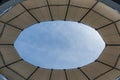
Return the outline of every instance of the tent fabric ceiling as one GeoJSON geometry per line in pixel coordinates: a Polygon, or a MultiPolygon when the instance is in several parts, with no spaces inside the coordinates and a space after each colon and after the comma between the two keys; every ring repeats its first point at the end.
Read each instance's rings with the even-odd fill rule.
{"type": "Polygon", "coordinates": [[[120,77],[120,16],[119,12],[116,11],[102,3],[95,0],[26,0],[16,5],[10,10],[6,13],[4,15],[0,16],[0,73],[7,77],[8,79],[9,80],[115,80],[119,75],[120,77]],[[98,59],[94,62],[85,66],[74,69],[54,70],[56,69],[46,69],[35,66],[28,63],[21,58],[20,57],[14,47],[14,42],[21,31],[33,24],[35,24],[44,21],[52,21],[54,20],[75,21],[83,23],[93,27],[94,28],[100,33],[106,44],[106,46],[104,50],[98,59]]]}

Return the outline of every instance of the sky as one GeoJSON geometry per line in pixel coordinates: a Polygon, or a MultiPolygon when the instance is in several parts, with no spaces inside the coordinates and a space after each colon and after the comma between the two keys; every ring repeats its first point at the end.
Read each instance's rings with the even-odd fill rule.
{"type": "Polygon", "coordinates": [[[15,44],[14,45],[19,54],[23,59],[31,64],[44,68],[51,69],[68,69],[80,67],[84,66],[96,60],[102,52],[105,46],[105,44],[103,40],[99,34],[96,30],[88,26],[81,23],[69,21],[45,21],[47,22],[43,22],[36,24],[33,25],[28,28],[24,29],[20,34],[15,42],[15,44]]]}
{"type": "Polygon", "coordinates": [[[9,80],[3,76],[5,75],[0,74],[0,80],[9,80]]]}

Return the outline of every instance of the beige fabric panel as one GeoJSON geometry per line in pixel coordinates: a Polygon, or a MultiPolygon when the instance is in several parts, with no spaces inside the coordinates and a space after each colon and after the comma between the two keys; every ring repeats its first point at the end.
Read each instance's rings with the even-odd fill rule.
{"type": "Polygon", "coordinates": [[[53,70],[52,75],[50,80],[66,80],[66,78],[64,70],[53,70]]]}
{"type": "Polygon", "coordinates": [[[98,60],[103,62],[114,67],[115,64],[117,59],[120,54],[120,47],[116,46],[107,46],[104,50],[103,52],[98,59],[98,60]]]}
{"type": "Polygon", "coordinates": [[[120,33],[120,21],[116,23],[117,27],[120,33]]]}
{"type": "Polygon", "coordinates": [[[15,26],[16,26],[23,29],[31,25],[36,23],[35,19],[27,12],[25,12],[13,20],[8,23],[15,26]]]}
{"type": "Polygon", "coordinates": [[[48,0],[50,6],[51,5],[59,5],[68,4],[69,0],[48,0]]]}
{"type": "Polygon", "coordinates": [[[8,46],[10,45],[6,46],[0,46],[0,51],[3,57],[6,64],[6,65],[12,63],[13,62],[21,59],[13,46],[8,46]]]}
{"type": "Polygon", "coordinates": [[[85,17],[81,22],[90,26],[94,28],[98,28],[103,26],[111,22],[111,21],[105,18],[98,14],[93,11],[92,11],[88,13],[89,14],[85,16],[85,17]]]}
{"type": "Polygon", "coordinates": [[[39,7],[47,5],[47,4],[46,0],[26,0],[21,3],[28,9],[39,7]]]}
{"type": "Polygon", "coordinates": [[[4,66],[4,65],[1,53],[0,51],[0,68],[4,66]]]}
{"type": "Polygon", "coordinates": [[[96,2],[96,0],[71,0],[71,1],[70,5],[74,5],[82,7],[91,8],[96,2]]]}
{"type": "Polygon", "coordinates": [[[10,20],[20,14],[24,11],[26,10],[19,4],[15,6],[11,9],[5,14],[1,16],[0,15],[0,20],[6,22],[10,20]]]}
{"type": "Polygon", "coordinates": [[[105,74],[97,79],[95,80],[116,80],[117,77],[120,76],[120,71],[116,70],[113,70],[105,74]]]}
{"type": "Polygon", "coordinates": [[[100,2],[93,8],[93,9],[98,12],[104,16],[105,16],[110,19],[114,21],[115,21],[120,19],[120,15],[118,11],[117,13],[117,10],[115,10],[108,6],[100,2]]]}
{"type": "Polygon", "coordinates": [[[66,14],[67,6],[50,6],[51,12],[54,20],[64,20],[66,14]]]}
{"type": "Polygon", "coordinates": [[[2,31],[3,30],[4,24],[0,22],[0,35],[2,31]]]}
{"type": "Polygon", "coordinates": [[[8,25],[6,25],[3,33],[1,37],[0,42],[2,44],[13,44],[20,32],[21,31],[8,25]]]}
{"type": "Polygon", "coordinates": [[[116,68],[120,69],[120,54],[119,57],[116,67],[116,68]]]}
{"type": "Polygon", "coordinates": [[[24,61],[19,61],[21,62],[18,62],[9,66],[9,67],[17,72],[21,75],[25,77],[26,78],[28,78],[31,73],[36,69],[36,67],[24,61]]]}
{"type": "Polygon", "coordinates": [[[40,21],[44,21],[51,20],[51,19],[48,7],[41,7],[43,8],[33,9],[29,11],[40,21]]]}
{"type": "Polygon", "coordinates": [[[4,75],[6,75],[4,76],[8,78],[8,80],[26,80],[24,79],[12,71],[7,68],[2,68],[1,70],[0,68],[0,73],[4,75]]]}
{"type": "Polygon", "coordinates": [[[68,12],[66,21],[67,20],[76,21],[80,21],[81,18],[87,13],[88,9],[78,8],[79,7],[70,6],[68,12]]]}
{"type": "Polygon", "coordinates": [[[115,25],[113,24],[108,26],[107,26],[97,31],[101,34],[101,35],[104,40],[107,44],[120,44],[120,37],[118,33],[115,25]]]}
{"type": "Polygon", "coordinates": [[[107,66],[97,62],[94,62],[86,66],[81,68],[88,77],[92,80],[98,76],[111,69],[111,68],[107,66]]]}
{"type": "Polygon", "coordinates": [[[32,76],[29,80],[49,80],[50,75],[51,71],[47,69],[45,69],[39,68],[32,76]]]}
{"type": "Polygon", "coordinates": [[[78,69],[69,69],[67,70],[66,71],[68,77],[68,80],[88,80],[82,72],[78,69]]]}

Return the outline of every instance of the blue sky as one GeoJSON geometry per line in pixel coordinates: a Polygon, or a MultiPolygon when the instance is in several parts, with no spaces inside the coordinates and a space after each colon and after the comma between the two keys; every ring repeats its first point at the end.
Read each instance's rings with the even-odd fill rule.
{"type": "Polygon", "coordinates": [[[38,24],[33,25],[22,32],[21,33],[14,44],[21,57],[26,61],[37,66],[39,66],[45,68],[52,69],[50,68],[57,69],[67,69],[79,67],[86,65],[96,60],[103,50],[105,46],[105,44],[104,42],[98,33],[98,32],[91,28],[86,25],[80,23],[68,21],[49,21],[47,22],[42,22],[38,24]]]}
{"type": "Polygon", "coordinates": [[[0,80],[7,80],[4,75],[0,74],[0,80]]]}

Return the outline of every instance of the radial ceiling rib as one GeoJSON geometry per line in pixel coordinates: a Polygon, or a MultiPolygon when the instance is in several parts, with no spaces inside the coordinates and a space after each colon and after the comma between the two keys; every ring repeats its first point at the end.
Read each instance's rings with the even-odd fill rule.
{"type": "Polygon", "coordinates": [[[0,54],[3,64],[6,65],[5,62],[5,61],[2,54],[1,55],[1,51],[0,50],[0,54]]]}
{"type": "Polygon", "coordinates": [[[70,4],[69,6],[72,6],[78,8],[88,9],[90,8],[79,6],[70,4]]]}
{"type": "Polygon", "coordinates": [[[115,67],[119,69],[120,69],[120,56],[115,67]]]}
{"type": "Polygon", "coordinates": [[[69,8],[70,4],[70,1],[72,0],[69,0],[68,3],[66,11],[64,20],[66,21],[66,20],[68,13],[69,8]]]}
{"type": "Polygon", "coordinates": [[[5,25],[5,28],[2,35],[0,39],[0,44],[13,44],[16,39],[16,38],[19,34],[21,31],[15,28],[8,25],[5,25]]]}
{"type": "Polygon", "coordinates": [[[81,22],[89,13],[98,3],[100,1],[97,1],[88,11],[80,20],[80,21],[77,22],[81,22]]]}
{"type": "Polygon", "coordinates": [[[100,27],[95,30],[98,30],[104,28],[110,25],[120,21],[120,20],[116,20],[118,21],[114,21],[105,25],[100,27]]]}
{"type": "Polygon", "coordinates": [[[107,19],[108,19],[108,20],[113,22],[114,21],[105,16],[94,10],[91,10],[98,14],[102,17],[103,17],[107,19]]]}
{"type": "Polygon", "coordinates": [[[119,36],[120,36],[120,32],[116,24],[115,25],[115,26],[119,36]]]}
{"type": "Polygon", "coordinates": [[[38,19],[34,17],[25,6],[21,3],[20,4],[21,6],[33,17],[36,21],[37,22],[39,23],[39,20],[36,20],[38,19]]]}
{"type": "Polygon", "coordinates": [[[10,24],[2,21],[0,21],[0,22],[6,24],[4,25],[8,25],[21,31],[22,31],[24,30],[20,28],[10,24]]]}
{"type": "Polygon", "coordinates": [[[8,23],[4,23],[8,25],[9,25],[14,28],[18,29],[18,30],[22,31],[24,30],[20,28],[15,26],[8,23]]]}
{"type": "Polygon", "coordinates": [[[7,66],[7,68],[15,73],[26,80],[26,78],[14,70],[7,66]]]}
{"type": "Polygon", "coordinates": [[[106,46],[120,46],[120,44],[106,44],[106,46]]]}
{"type": "Polygon", "coordinates": [[[95,80],[104,75],[113,70],[113,68],[101,74],[92,80],[95,80]]]}
{"type": "Polygon", "coordinates": [[[14,46],[14,44],[0,44],[0,46],[10,46],[8,45],[14,46]]]}
{"type": "Polygon", "coordinates": [[[120,58],[120,53],[119,55],[114,66],[115,67],[116,67],[118,63],[120,58]]]}
{"type": "Polygon", "coordinates": [[[50,76],[49,75],[49,80],[51,80],[52,74],[53,73],[53,69],[51,69],[50,76]]]}
{"type": "Polygon", "coordinates": [[[50,16],[52,21],[53,21],[53,18],[50,6],[48,0],[46,0],[48,7],[50,16]]]}
{"type": "Polygon", "coordinates": [[[66,70],[67,76],[68,76],[68,80],[75,80],[73,79],[78,80],[88,80],[88,78],[78,69],[68,69],[70,70],[66,70]]]}
{"type": "MultiPolygon", "coordinates": [[[[78,8],[88,9],[90,9],[85,7],[74,5],[70,5],[72,4],[68,5],[71,6],[78,8]]],[[[47,6],[49,5],[44,5],[44,6],[37,7],[28,9],[29,10],[38,9],[44,7],[49,7],[47,6]]],[[[67,5],[69,4],[64,4],[56,5],[58,4],[54,5],[56,4],[52,4],[50,5],[48,6],[69,6],[67,5]]]]}
{"type": "MultiPolygon", "coordinates": [[[[18,60],[9,64],[5,65],[5,66],[0,68],[0,70],[4,70],[2,69],[7,68],[16,74],[24,79],[27,79],[20,74],[9,67],[7,67],[18,62],[22,60],[23,59],[19,60],[18,60]]],[[[8,74],[10,75],[12,74],[8,74]]],[[[4,73],[4,72],[3,71],[3,73],[4,73]]],[[[9,76],[9,77],[10,77],[11,76],[9,76]]]]}
{"type": "Polygon", "coordinates": [[[46,7],[48,7],[48,5],[44,5],[46,6],[42,6],[33,8],[28,9],[29,11],[32,10],[41,8],[46,7]]]}
{"type": "Polygon", "coordinates": [[[52,14],[54,20],[59,20],[57,19],[61,20],[64,20],[64,16],[66,12],[67,6],[63,6],[60,5],[56,6],[50,6],[52,14]],[[56,11],[57,9],[57,13],[56,11]]]}
{"type": "Polygon", "coordinates": [[[66,75],[66,80],[69,80],[66,72],[66,69],[64,69],[65,77],[66,75]]]}
{"type": "Polygon", "coordinates": [[[24,59],[21,59],[17,60],[11,63],[4,66],[0,68],[1,69],[10,65],[14,64],[23,60],[24,59]]]}
{"type": "Polygon", "coordinates": [[[90,80],[90,79],[81,68],[78,68],[86,77],[88,80],[90,80]]]}
{"type": "Polygon", "coordinates": [[[114,67],[105,63],[98,60],[95,61],[98,62],[102,64],[112,68],[113,69],[119,70],[120,72],[120,69],[114,67]]]}
{"type": "Polygon", "coordinates": [[[36,67],[36,69],[30,74],[26,80],[28,80],[32,77],[33,73],[34,75],[35,73],[39,68],[40,67],[36,67]]]}
{"type": "Polygon", "coordinates": [[[94,62],[90,64],[81,68],[90,79],[91,80],[92,80],[98,76],[102,74],[111,69],[113,68],[110,67],[105,65],[98,62],[94,62]]]}
{"type": "Polygon", "coordinates": [[[21,15],[26,11],[21,12],[19,15],[17,15],[6,22],[7,23],[8,23],[21,15]]]}
{"type": "Polygon", "coordinates": [[[118,71],[114,69],[110,71],[97,79],[95,80],[106,80],[107,77],[107,80],[116,80],[120,74],[120,71],[118,71]]]}
{"type": "Polygon", "coordinates": [[[4,32],[5,28],[5,23],[0,34],[0,40],[4,32]]]}

